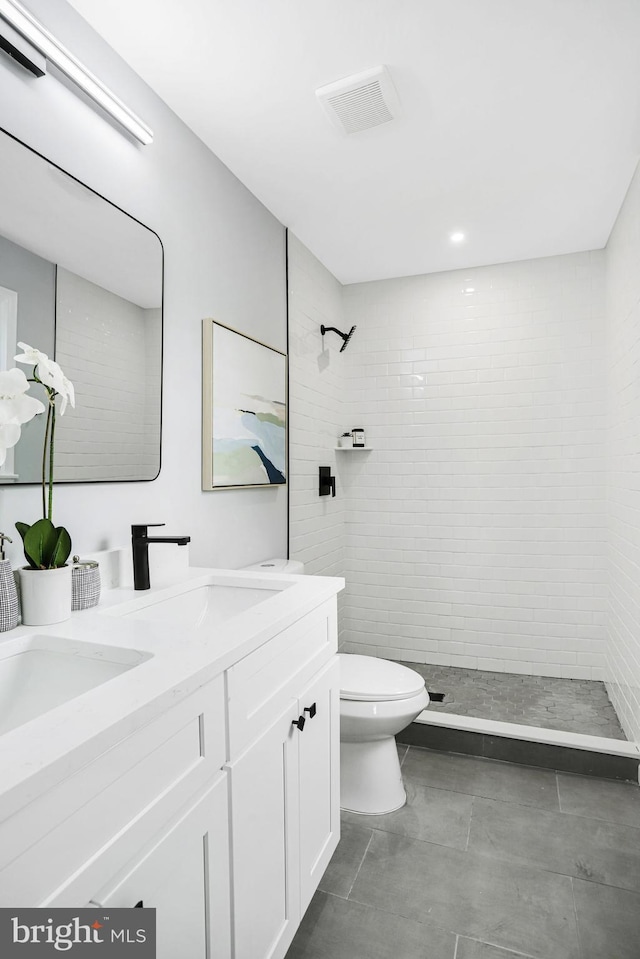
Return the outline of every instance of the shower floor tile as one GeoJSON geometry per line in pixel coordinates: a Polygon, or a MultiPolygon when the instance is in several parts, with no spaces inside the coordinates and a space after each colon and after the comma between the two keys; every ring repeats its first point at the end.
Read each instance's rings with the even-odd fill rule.
{"type": "Polygon", "coordinates": [[[622,740],[626,738],[603,683],[591,680],[564,679],[404,662],[408,666],[424,676],[429,690],[446,694],[443,702],[431,702],[428,710],[526,725],[622,740]]]}

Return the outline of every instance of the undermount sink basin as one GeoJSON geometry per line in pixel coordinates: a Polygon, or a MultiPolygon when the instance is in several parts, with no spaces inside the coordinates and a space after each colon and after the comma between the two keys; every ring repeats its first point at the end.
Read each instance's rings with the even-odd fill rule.
{"type": "Polygon", "coordinates": [[[152,594],[138,602],[135,609],[122,613],[129,619],[160,622],[166,625],[187,628],[214,627],[254,607],[282,591],[288,584],[274,588],[259,588],[218,584],[208,584],[195,587],[169,597],[155,599],[152,594]]]}
{"type": "Polygon", "coordinates": [[[151,654],[99,644],[77,642],[56,637],[37,636],[0,644],[0,735],[18,727],[129,670],[150,658],[151,654]]]}

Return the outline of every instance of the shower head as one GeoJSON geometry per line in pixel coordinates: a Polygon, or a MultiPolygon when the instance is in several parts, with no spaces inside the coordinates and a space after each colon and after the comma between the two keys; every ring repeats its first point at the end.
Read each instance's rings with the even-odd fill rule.
{"type": "Polygon", "coordinates": [[[340,351],[341,352],[345,350],[356,328],[354,324],[344,339],[344,341],[340,351]]]}
{"type": "Polygon", "coordinates": [[[346,334],[334,327],[326,327],[321,324],[321,333],[323,337],[326,332],[331,331],[337,333],[344,341],[340,349],[340,353],[345,350],[353,334],[356,329],[355,325],[351,327],[350,331],[346,334]]]}

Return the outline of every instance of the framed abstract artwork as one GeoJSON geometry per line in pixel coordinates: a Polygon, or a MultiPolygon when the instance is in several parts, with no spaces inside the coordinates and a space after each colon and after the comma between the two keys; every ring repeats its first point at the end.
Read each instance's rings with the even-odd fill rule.
{"type": "Polygon", "coordinates": [[[203,324],[203,440],[202,489],[207,490],[282,485],[286,483],[287,469],[287,355],[212,319],[204,319],[203,324]]]}

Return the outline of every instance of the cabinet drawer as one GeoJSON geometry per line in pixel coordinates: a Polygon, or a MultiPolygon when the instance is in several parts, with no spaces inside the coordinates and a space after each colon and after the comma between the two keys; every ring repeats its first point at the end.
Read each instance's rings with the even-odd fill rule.
{"type": "Polygon", "coordinates": [[[300,685],[308,681],[337,650],[337,628],[335,603],[331,601],[319,607],[251,653],[227,671],[227,684],[229,731],[229,758],[233,761],[277,717],[290,699],[297,699],[300,685]]]}
{"type": "Polygon", "coordinates": [[[0,873],[0,906],[19,902],[35,906],[45,900],[87,860],[97,855],[115,836],[127,831],[145,814],[167,796],[175,794],[175,804],[179,805],[223,763],[225,758],[224,686],[222,675],[156,720],[122,741],[0,825],[0,848],[3,852],[0,873]]]}

